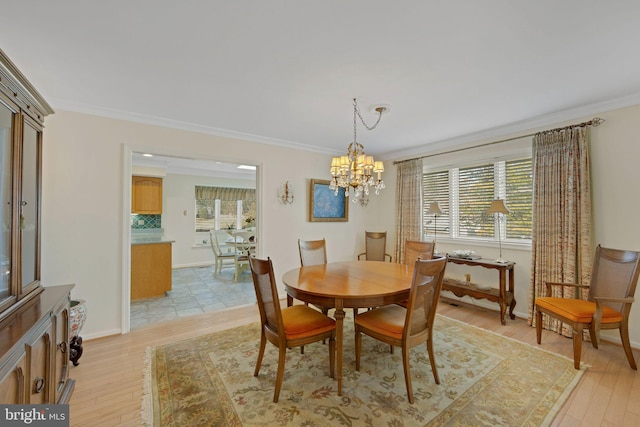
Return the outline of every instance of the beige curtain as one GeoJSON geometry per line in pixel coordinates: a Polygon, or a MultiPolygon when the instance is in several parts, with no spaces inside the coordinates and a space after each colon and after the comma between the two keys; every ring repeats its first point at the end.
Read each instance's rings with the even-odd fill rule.
{"type": "Polygon", "coordinates": [[[397,171],[396,196],[396,228],[395,261],[401,263],[404,253],[404,242],[407,240],[422,240],[422,159],[414,159],[397,164],[397,171]]]}
{"type": "MultiPolygon", "coordinates": [[[[589,148],[589,131],[587,127],[571,127],[537,134],[533,138],[533,187],[532,263],[528,321],[531,326],[535,326],[534,305],[536,296],[543,296],[545,292],[545,281],[589,284],[592,264],[593,249],[592,240],[592,219],[589,148]]],[[[544,328],[570,336],[571,328],[561,324],[556,320],[543,316],[544,328]]],[[[562,296],[559,288],[555,296],[562,296]]]]}

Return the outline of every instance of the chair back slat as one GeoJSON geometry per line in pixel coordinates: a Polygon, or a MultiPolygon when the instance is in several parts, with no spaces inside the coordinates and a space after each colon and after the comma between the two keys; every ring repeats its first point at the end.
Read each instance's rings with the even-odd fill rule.
{"type": "Polygon", "coordinates": [[[261,318],[261,324],[276,334],[282,330],[282,317],[273,268],[272,262],[269,258],[265,260],[258,259],[252,256],[249,260],[258,305],[261,318]]]}
{"type": "Polygon", "coordinates": [[[417,260],[414,265],[414,273],[407,308],[404,333],[405,339],[431,329],[435,318],[436,309],[441,289],[448,258],[446,255],[445,257],[429,260],[417,260]]]}
{"type": "Polygon", "coordinates": [[[298,243],[301,266],[319,265],[327,263],[326,248],[326,242],[324,238],[322,240],[302,241],[299,238],[298,243]]]}

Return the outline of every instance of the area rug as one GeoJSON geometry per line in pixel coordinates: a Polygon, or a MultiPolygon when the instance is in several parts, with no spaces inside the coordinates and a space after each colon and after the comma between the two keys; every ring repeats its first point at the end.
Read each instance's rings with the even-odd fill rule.
{"type": "Polygon", "coordinates": [[[328,376],[328,346],[319,343],[306,346],[303,356],[298,349],[288,350],[283,384],[278,404],[272,402],[277,364],[277,349],[268,342],[259,377],[253,377],[259,342],[259,324],[254,324],[148,349],[142,412],[143,424],[151,426],[327,426],[545,426],[550,424],[585,371],[573,369],[573,361],[565,357],[438,315],[435,322],[434,335],[435,356],[441,383],[435,385],[425,345],[411,350],[411,369],[415,403],[408,404],[399,348],[390,355],[389,346],[364,336],[360,373],[354,370],[353,320],[345,319],[343,378],[343,396],[337,396],[337,382],[328,376]]]}

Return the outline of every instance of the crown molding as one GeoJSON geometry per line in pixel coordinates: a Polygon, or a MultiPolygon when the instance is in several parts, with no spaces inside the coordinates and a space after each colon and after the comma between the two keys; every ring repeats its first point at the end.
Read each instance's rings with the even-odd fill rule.
{"type": "Polygon", "coordinates": [[[496,127],[443,140],[428,142],[418,147],[402,150],[386,152],[379,156],[383,160],[392,160],[399,161],[430,154],[443,150],[462,148],[470,144],[485,140],[509,137],[517,138],[519,134],[525,135],[535,129],[549,126],[554,127],[559,123],[574,120],[581,119],[590,115],[595,115],[618,109],[640,104],[640,92],[626,96],[559,111],[512,123],[502,126],[496,127]]]}
{"type": "Polygon", "coordinates": [[[235,131],[158,117],[131,112],[117,109],[113,109],[75,102],[57,98],[50,99],[57,109],[84,114],[156,126],[235,139],[288,148],[298,149],[305,151],[336,155],[338,151],[323,147],[319,147],[295,142],[235,131]]]}

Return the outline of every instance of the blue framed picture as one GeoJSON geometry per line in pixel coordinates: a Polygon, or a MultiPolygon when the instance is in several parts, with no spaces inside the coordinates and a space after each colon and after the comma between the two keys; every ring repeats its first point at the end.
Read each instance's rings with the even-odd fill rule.
{"type": "Polygon", "coordinates": [[[310,186],[309,222],[348,222],[348,200],[345,196],[345,188],[340,188],[337,196],[334,191],[329,188],[330,181],[326,180],[310,179],[310,186]]]}

